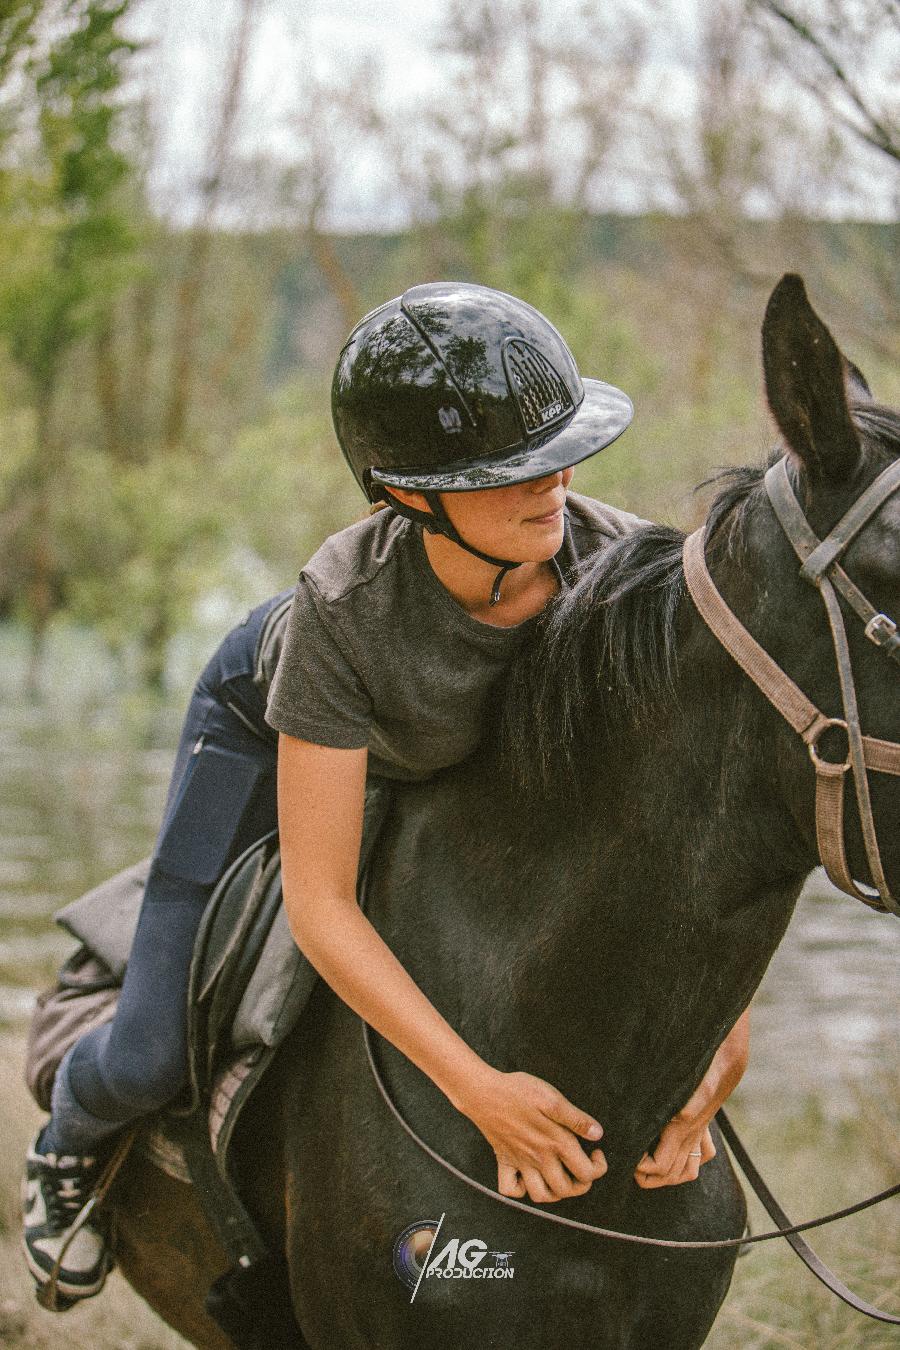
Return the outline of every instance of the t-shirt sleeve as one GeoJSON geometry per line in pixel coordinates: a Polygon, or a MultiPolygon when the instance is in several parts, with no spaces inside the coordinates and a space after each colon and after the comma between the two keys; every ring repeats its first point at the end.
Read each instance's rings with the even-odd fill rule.
{"type": "Polygon", "coordinates": [[[368,745],[372,713],[371,700],[348,655],[336,617],[327,615],[327,607],[312,582],[301,573],[288,616],[281,653],[269,692],[265,720],[270,726],[289,735],[317,744],[338,748],[362,748],[368,745]]]}

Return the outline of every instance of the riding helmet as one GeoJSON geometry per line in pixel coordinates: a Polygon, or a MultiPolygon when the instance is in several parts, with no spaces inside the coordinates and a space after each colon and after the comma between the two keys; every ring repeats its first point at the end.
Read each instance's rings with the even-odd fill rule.
{"type": "Polygon", "coordinates": [[[429,493],[456,492],[510,485],[542,477],[577,463],[609,445],[627,428],[633,414],[632,402],[621,390],[599,380],[581,378],[570,350],[555,326],[529,304],[504,292],[467,282],[419,284],[373,311],[356,324],[340,354],[332,384],[332,413],[339,444],[357,481],[371,501],[388,498],[385,489],[400,487],[429,493]]]}

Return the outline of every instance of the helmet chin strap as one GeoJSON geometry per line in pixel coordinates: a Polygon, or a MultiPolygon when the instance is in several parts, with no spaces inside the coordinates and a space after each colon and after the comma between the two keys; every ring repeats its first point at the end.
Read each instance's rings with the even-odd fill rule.
{"type": "Polygon", "coordinates": [[[508,572],[521,565],[521,562],[502,559],[486,553],[467,543],[459,534],[449,517],[438,492],[426,490],[423,494],[431,509],[430,513],[408,506],[397,499],[390,492],[383,490],[388,504],[401,515],[422,525],[431,534],[441,534],[477,558],[500,569],[493,583],[489,603],[492,606],[499,602],[502,581],[508,572]]]}

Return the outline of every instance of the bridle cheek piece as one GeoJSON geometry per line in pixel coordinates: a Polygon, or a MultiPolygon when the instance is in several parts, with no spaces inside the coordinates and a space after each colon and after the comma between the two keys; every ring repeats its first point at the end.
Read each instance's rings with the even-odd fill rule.
{"type": "Polygon", "coordinates": [[[686,537],[683,554],[686,583],[695,606],[716,638],[807,745],[816,776],[816,836],[820,860],[834,886],[875,909],[900,916],[900,904],[890,889],[881,861],[868,784],[869,771],[900,775],[900,744],[862,735],[844,619],[836,594],[837,590],[862,621],[866,637],[891,659],[900,662],[900,635],[895,620],[875,609],[842,568],[838,558],[879,508],[900,486],[900,459],[885,469],[849,508],[823,541],[812,530],[791,486],[785,455],[766,472],[764,484],[775,515],[801,562],[800,576],[819,591],[829,619],[841,689],[843,717],[829,717],[814,705],[742,625],[716,588],[705,563],[705,526],[686,537]],[[844,779],[852,771],[866,858],[878,897],[862,889],[849,873],[844,836],[844,779]],[[839,763],[821,757],[818,744],[825,731],[837,727],[847,736],[847,757],[839,763]]]}

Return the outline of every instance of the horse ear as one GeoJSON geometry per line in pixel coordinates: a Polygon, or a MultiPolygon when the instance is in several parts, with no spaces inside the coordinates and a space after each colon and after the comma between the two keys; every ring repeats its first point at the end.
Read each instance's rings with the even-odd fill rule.
{"type": "Polygon", "coordinates": [[[856,402],[869,402],[874,401],[873,393],[865,376],[855,363],[846,359],[846,383],[848,395],[856,402]]]}
{"type": "MultiPolygon", "coordinates": [[[[813,478],[839,483],[851,477],[861,455],[860,443],[848,409],[847,384],[860,374],[845,360],[826,326],[819,319],[808,300],[802,279],[797,274],[785,274],[776,286],[768,302],[762,329],[763,359],[767,399],[774,418],[790,449],[801,458],[813,478]]],[[[862,387],[869,388],[861,376],[862,387]]]]}

